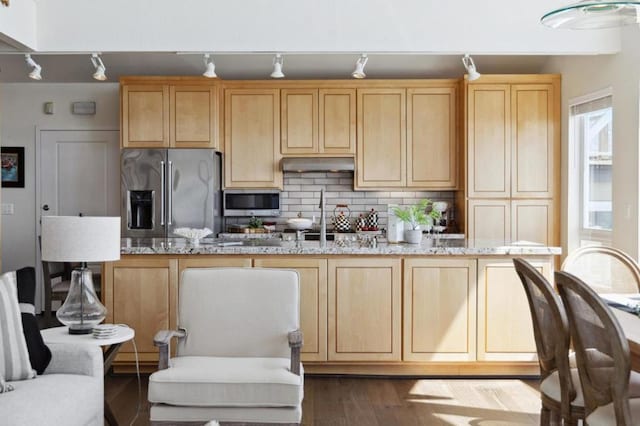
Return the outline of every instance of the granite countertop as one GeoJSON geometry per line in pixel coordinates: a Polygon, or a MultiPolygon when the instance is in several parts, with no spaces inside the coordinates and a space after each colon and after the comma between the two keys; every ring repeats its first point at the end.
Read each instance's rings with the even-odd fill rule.
{"type": "Polygon", "coordinates": [[[392,244],[381,242],[375,247],[365,247],[355,241],[340,244],[332,241],[328,242],[325,248],[320,248],[318,241],[304,241],[298,244],[294,241],[283,241],[276,239],[205,239],[197,246],[191,245],[184,238],[124,238],[122,241],[121,254],[128,255],[161,254],[186,255],[206,255],[210,254],[231,255],[399,255],[451,255],[466,256],[489,255],[561,255],[561,247],[550,247],[527,242],[515,242],[507,245],[490,241],[474,241],[463,239],[446,239],[424,238],[422,244],[418,245],[404,243],[392,244]]]}

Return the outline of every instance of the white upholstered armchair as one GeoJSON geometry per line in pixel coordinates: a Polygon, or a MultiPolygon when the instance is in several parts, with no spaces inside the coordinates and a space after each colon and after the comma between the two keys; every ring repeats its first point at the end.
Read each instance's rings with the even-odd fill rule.
{"type": "Polygon", "coordinates": [[[179,291],[178,330],[158,332],[154,340],[160,351],[160,370],[150,375],[148,398],[151,403],[150,418],[152,424],[201,424],[214,420],[224,423],[263,424],[299,424],[302,416],[301,407],[303,396],[303,374],[300,358],[302,335],[299,329],[299,279],[297,271],[254,268],[193,268],[182,271],[179,291]],[[176,356],[170,359],[169,341],[173,337],[178,337],[176,356]]]}

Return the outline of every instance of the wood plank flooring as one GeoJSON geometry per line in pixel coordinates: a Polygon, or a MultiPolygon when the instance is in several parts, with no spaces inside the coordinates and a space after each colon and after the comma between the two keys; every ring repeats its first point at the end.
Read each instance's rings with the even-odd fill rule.
{"type": "MultiPolygon", "coordinates": [[[[540,405],[537,380],[485,379],[404,379],[307,376],[305,380],[305,393],[303,405],[303,426],[407,426],[430,425],[475,425],[479,426],[538,425],[540,405]]],[[[119,375],[107,377],[105,388],[106,396],[120,424],[129,425],[136,413],[138,385],[136,377],[119,375]]],[[[147,400],[148,375],[142,375],[141,391],[142,391],[140,412],[133,425],[148,425],[149,407],[147,400]]]]}

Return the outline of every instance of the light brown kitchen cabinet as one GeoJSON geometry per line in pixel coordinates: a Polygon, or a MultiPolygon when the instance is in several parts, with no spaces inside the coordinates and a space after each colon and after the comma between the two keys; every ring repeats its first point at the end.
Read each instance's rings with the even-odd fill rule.
{"type": "Polygon", "coordinates": [[[219,256],[193,257],[179,259],[179,263],[178,266],[180,275],[185,268],[215,268],[230,267],[239,268],[252,266],[252,259],[248,257],[224,256],[217,255],[219,256]]]}
{"type": "Polygon", "coordinates": [[[275,188],[282,189],[283,185],[282,172],[280,168],[280,93],[279,89],[243,88],[225,88],[225,126],[224,130],[225,150],[225,188],[275,188]]]}
{"type": "Polygon", "coordinates": [[[553,246],[557,240],[555,233],[557,229],[554,225],[554,205],[552,200],[544,199],[469,199],[467,209],[468,218],[467,227],[467,234],[470,244],[484,246],[489,241],[502,244],[506,244],[516,241],[525,241],[538,243],[547,246],[553,246]]]}
{"type": "Polygon", "coordinates": [[[457,108],[457,89],[453,87],[441,88],[411,88],[407,90],[407,187],[412,188],[435,189],[456,189],[458,171],[456,114],[457,108]]]}
{"type": "Polygon", "coordinates": [[[121,85],[121,147],[126,148],[166,148],[170,147],[169,128],[169,86],[165,84],[142,84],[138,85],[121,85]]]}
{"type": "Polygon", "coordinates": [[[301,361],[327,361],[327,259],[275,257],[272,258],[259,258],[254,260],[254,267],[295,269],[300,274],[300,324],[304,341],[301,353],[301,361]]]}
{"type": "Polygon", "coordinates": [[[401,361],[401,262],[399,258],[360,258],[328,259],[328,361],[401,361]]]}
{"type": "Polygon", "coordinates": [[[311,154],[319,152],[318,143],[318,89],[281,89],[281,150],[282,154],[311,154]]]}
{"type": "Polygon", "coordinates": [[[170,90],[170,146],[176,148],[218,148],[218,86],[179,86],[171,85],[170,90]]]}
{"type": "Polygon", "coordinates": [[[121,81],[121,148],[212,148],[219,149],[219,115],[218,82],[207,80],[182,78],[124,77],[121,81]]]}
{"type": "Polygon", "coordinates": [[[328,88],[319,90],[318,98],[319,102],[319,130],[318,134],[319,140],[319,153],[324,154],[353,156],[356,151],[356,90],[345,88],[328,88]]]}
{"type": "Polygon", "coordinates": [[[412,258],[404,260],[403,300],[404,304],[403,339],[403,360],[431,362],[446,361],[474,361],[476,357],[476,260],[468,259],[425,259],[412,258]]]}
{"type": "MultiPolygon", "coordinates": [[[[478,361],[533,361],[537,359],[531,316],[525,291],[518,277],[511,259],[507,258],[478,259],[478,344],[477,353],[478,361]]],[[[549,259],[539,260],[531,257],[528,261],[546,277],[551,280],[553,273],[553,264],[549,259]]]]}
{"type": "MultiPolygon", "coordinates": [[[[177,328],[178,264],[177,259],[159,258],[138,258],[134,257],[105,263],[104,296],[104,303],[107,309],[106,323],[127,324],[135,330],[135,338],[140,362],[147,365],[158,364],[158,350],[153,344],[153,338],[158,330],[177,328]]],[[[131,365],[135,361],[134,346],[128,342],[122,346],[115,361],[131,365]]]]}
{"type": "Polygon", "coordinates": [[[357,164],[355,186],[360,189],[369,188],[396,188],[406,186],[406,90],[402,88],[383,88],[377,89],[357,89],[357,164]]]}

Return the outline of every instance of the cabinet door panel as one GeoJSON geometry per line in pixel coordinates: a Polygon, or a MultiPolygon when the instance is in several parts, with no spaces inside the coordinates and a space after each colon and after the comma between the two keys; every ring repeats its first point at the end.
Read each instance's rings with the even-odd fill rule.
{"type": "Polygon", "coordinates": [[[171,140],[171,146],[175,147],[196,148],[204,148],[217,147],[216,133],[217,101],[217,88],[208,86],[170,86],[170,106],[171,126],[170,130],[171,140]]]}
{"type": "Polygon", "coordinates": [[[407,183],[409,187],[433,189],[450,189],[455,188],[457,182],[456,115],[456,88],[434,88],[432,89],[407,89],[407,183]]]}
{"type": "Polygon", "coordinates": [[[122,90],[121,106],[122,110],[121,120],[122,138],[122,148],[169,147],[169,87],[165,85],[123,85],[122,90]]]}
{"type": "Polygon", "coordinates": [[[327,361],[327,260],[321,259],[277,258],[271,259],[255,259],[255,267],[280,268],[294,268],[300,275],[300,324],[304,340],[301,355],[302,361],[327,361]]]}
{"type": "MultiPolygon", "coordinates": [[[[516,273],[512,259],[478,259],[478,361],[536,361],[536,347],[533,332],[532,320],[525,291],[516,273]]],[[[549,279],[553,273],[552,261],[529,259],[530,263],[549,279]]]]}
{"type": "Polygon", "coordinates": [[[283,89],[281,92],[281,117],[282,121],[281,142],[281,148],[282,154],[309,154],[318,152],[318,91],[314,89],[283,89]]]}
{"type": "Polygon", "coordinates": [[[356,148],[356,93],[355,89],[319,89],[319,145],[320,153],[331,154],[355,154],[356,148]]]}
{"type": "Polygon", "coordinates": [[[348,360],[357,361],[376,360],[399,361],[401,356],[401,318],[400,259],[345,259],[343,260],[329,260],[329,307],[328,311],[329,333],[329,360],[348,360]]]}
{"type": "Polygon", "coordinates": [[[280,102],[278,89],[225,89],[225,186],[231,188],[282,188],[282,173],[280,169],[280,102]]]}
{"type": "Polygon", "coordinates": [[[499,197],[506,198],[511,196],[511,149],[510,126],[510,85],[500,85],[476,84],[468,86],[468,117],[467,129],[468,149],[467,156],[468,192],[467,196],[471,198],[482,198],[499,197]]]}
{"type": "Polygon", "coordinates": [[[555,152],[554,145],[556,123],[554,119],[554,99],[553,86],[549,84],[524,84],[511,86],[512,124],[512,162],[513,166],[512,177],[512,198],[552,198],[554,193],[554,176],[555,152]]]}
{"type": "MultiPolygon", "coordinates": [[[[157,259],[148,259],[132,260],[128,259],[117,262],[105,263],[105,304],[108,311],[107,322],[127,324],[135,330],[136,336],[136,343],[142,360],[157,362],[158,356],[157,348],[153,344],[153,338],[157,331],[165,329],[175,329],[177,320],[177,260],[157,259]]],[[[118,360],[129,360],[134,351],[132,343],[125,343],[120,350],[118,360]]]]}
{"type": "Polygon", "coordinates": [[[511,241],[511,205],[509,200],[498,200],[468,199],[468,214],[467,233],[471,245],[480,246],[484,246],[488,241],[505,244],[511,241]]]}
{"type": "Polygon", "coordinates": [[[357,114],[358,118],[356,183],[359,188],[383,187],[404,187],[406,183],[406,120],[405,89],[358,89],[357,114]]]}
{"type": "Polygon", "coordinates": [[[512,222],[511,239],[514,241],[529,241],[539,243],[549,247],[558,244],[555,237],[555,225],[553,217],[553,204],[552,200],[511,200],[511,214],[512,222]]]}
{"type": "Polygon", "coordinates": [[[404,341],[403,360],[410,361],[473,361],[476,357],[476,261],[467,259],[405,259],[404,264],[404,341]]]}

